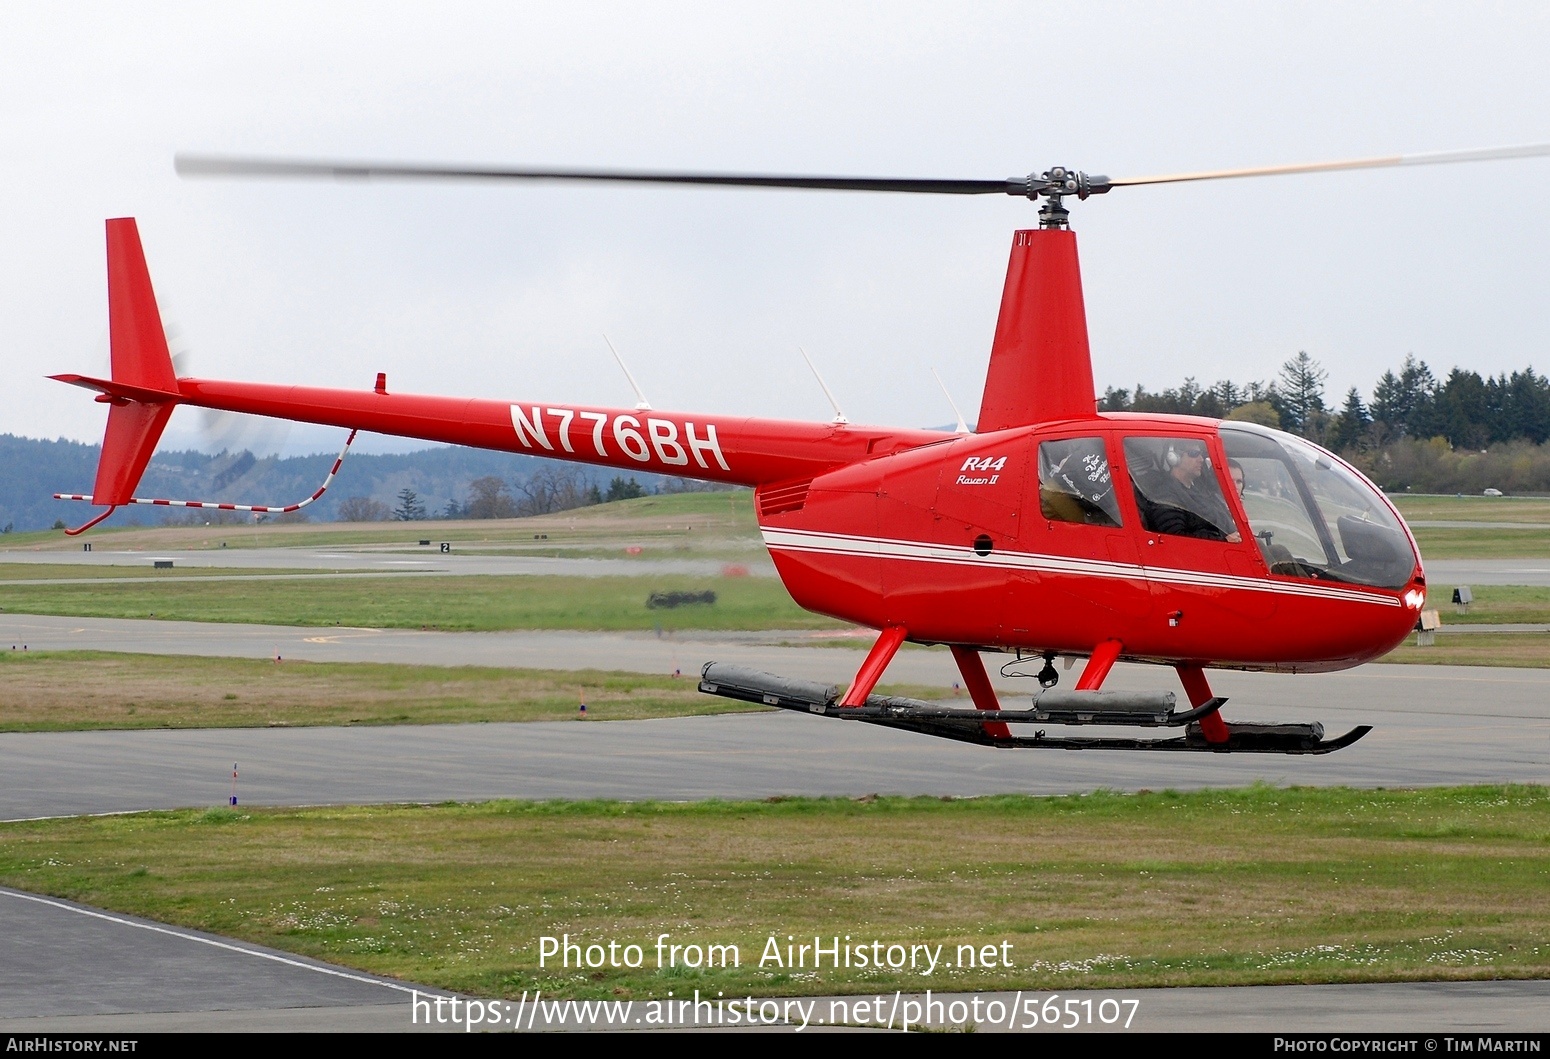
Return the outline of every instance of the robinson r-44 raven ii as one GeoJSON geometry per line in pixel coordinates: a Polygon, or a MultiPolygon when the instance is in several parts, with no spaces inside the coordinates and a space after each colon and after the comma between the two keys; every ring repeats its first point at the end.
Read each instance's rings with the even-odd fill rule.
{"type": "Polygon", "coordinates": [[[111,378],[52,376],[94,390],[109,412],[93,493],[55,495],[107,508],[77,534],[128,503],[284,511],[280,509],[132,496],[172,411],[181,404],[408,437],[753,487],[756,518],[781,580],[799,605],[879,632],[847,689],[712,662],[703,669],[699,689],[712,694],[998,747],[1322,754],[1350,745],[1371,730],[1367,725],[1327,740],[1320,724],[1245,724],[1226,721],[1206,679],[1207,668],[1323,673],[1355,666],[1392,651],[1414,627],[1425,597],[1425,575],[1414,537],[1380,490],[1340,458],[1297,436],[1246,423],[1185,416],[1097,412],[1076,244],[1065,203],[1125,186],[1362,168],[1485,161],[1550,154],[1550,144],[1117,180],[1059,167],[1009,180],[938,180],[426,166],[182,156],[176,165],[184,175],[322,178],[592,181],[943,194],[1004,194],[1042,201],[1038,228],[1015,232],[976,430],[972,433],[767,419],[395,393],[380,374],[371,389],[330,389],[176,376],[134,219],[107,221],[111,378]],[[975,708],[956,708],[872,693],[904,642],[949,646],[975,708]],[[1031,708],[1004,708],[981,660],[986,650],[1045,660],[1031,708]],[[1172,666],[1187,695],[1104,691],[1105,679],[1118,660],[1172,666]],[[1172,737],[1048,735],[1052,726],[1183,729],[1172,737]],[[1087,659],[1073,690],[1057,690],[1056,656],[1087,659]]]}

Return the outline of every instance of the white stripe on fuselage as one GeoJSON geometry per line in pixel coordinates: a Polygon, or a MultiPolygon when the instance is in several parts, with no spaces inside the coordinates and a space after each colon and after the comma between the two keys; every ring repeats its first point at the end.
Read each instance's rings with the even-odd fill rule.
{"type": "Polygon", "coordinates": [[[1313,583],[1304,583],[1081,558],[1067,556],[998,550],[982,556],[969,547],[808,531],[797,531],[760,527],[767,547],[773,551],[804,552],[1030,571],[1043,573],[1160,582],[1195,587],[1228,588],[1400,607],[1403,602],[1392,596],[1313,583]]]}

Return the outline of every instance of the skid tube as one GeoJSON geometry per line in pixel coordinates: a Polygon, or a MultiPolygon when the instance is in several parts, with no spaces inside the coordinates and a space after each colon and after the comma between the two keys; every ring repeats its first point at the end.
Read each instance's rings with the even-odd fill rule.
{"type": "Polygon", "coordinates": [[[1351,745],[1372,730],[1364,724],[1335,739],[1325,740],[1321,723],[1273,724],[1228,723],[1229,739],[1224,743],[1209,743],[1200,731],[1199,718],[1217,712],[1226,699],[1217,697],[1195,709],[1173,712],[1173,695],[1130,695],[1094,692],[1066,692],[1050,703],[1037,700],[1029,710],[985,710],[952,708],[910,698],[870,695],[861,706],[841,707],[839,686],[783,677],[740,666],[712,662],[705,664],[699,685],[700,692],[754,703],[999,748],[1081,750],[1086,749],[1261,753],[1324,755],[1351,745]],[[986,722],[1184,727],[1184,735],[1172,738],[1104,737],[1048,737],[1041,728],[1031,737],[989,735],[986,722]]]}

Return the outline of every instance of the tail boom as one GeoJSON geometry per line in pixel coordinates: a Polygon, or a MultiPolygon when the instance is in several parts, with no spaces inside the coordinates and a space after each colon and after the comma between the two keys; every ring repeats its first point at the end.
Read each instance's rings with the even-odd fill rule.
{"type": "Polygon", "coordinates": [[[346,390],[184,378],[178,381],[180,402],[197,406],[617,468],[750,486],[815,476],[836,467],[955,437],[947,432],[638,410],[389,393],[378,390],[346,390]]]}
{"type": "Polygon", "coordinates": [[[110,380],[70,374],[52,378],[98,391],[98,401],[109,405],[108,424],[92,493],[55,495],[109,508],[74,534],[106,518],[117,507],[132,503],[258,511],[294,510],[306,503],[279,507],[145,499],[132,496],[174,408],[180,403],[275,418],[379,433],[612,467],[628,471],[681,476],[754,487],[811,478],[844,465],[955,437],[946,432],[660,412],[646,407],[629,410],[387,393],[384,375],[373,390],[344,390],[176,377],[135,221],[122,217],[106,222],[112,371],[110,380]]]}

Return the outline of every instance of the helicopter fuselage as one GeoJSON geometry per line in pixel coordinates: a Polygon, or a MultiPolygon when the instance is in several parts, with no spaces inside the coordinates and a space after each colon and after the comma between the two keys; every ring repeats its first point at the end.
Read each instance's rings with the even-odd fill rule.
{"type": "Polygon", "coordinates": [[[909,641],[1085,656],[1098,642],[1120,641],[1126,660],[1311,673],[1347,668],[1388,654],[1414,627],[1425,596],[1425,576],[1412,535],[1380,491],[1333,455],[1279,432],[1196,417],[1116,413],[977,434],[590,407],[185,379],[177,380],[182,403],[393,433],[651,473],[675,474],[754,487],[759,527],[783,583],[802,607],[871,628],[903,628],[909,641]],[[1220,533],[1166,533],[1150,527],[1141,482],[1145,447],[1199,445],[1208,453],[1195,489],[1210,490],[1228,523],[1220,533]],[[1109,470],[1108,515],[1079,498],[1051,496],[1050,454],[1081,442],[1109,470]],[[1377,570],[1346,553],[1341,517],[1377,527],[1390,554],[1377,570]],[[1229,474],[1223,433],[1273,447],[1240,491],[1229,474]],[[1342,473],[1346,496],[1330,497],[1298,469],[1303,451],[1342,473]],[[1276,562],[1275,541],[1301,530],[1299,553],[1276,562]],[[1279,437],[1297,447],[1278,457],[1279,437]]]}
{"type": "MultiPolygon", "coordinates": [[[[810,480],[761,487],[757,498],[761,530],[783,581],[801,606],[873,628],[904,627],[913,641],[966,644],[1030,653],[1088,654],[1099,642],[1118,640],[1127,659],[1207,666],[1311,672],[1343,669],[1387,654],[1413,629],[1424,599],[1424,576],[1409,530],[1386,531],[1395,553],[1383,585],[1355,583],[1327,564],[1275,562],[1252,510],[1281,503],[1255,494],[1265,483],[1250,481],[1241,495],[1228,483],[1219,489],[1239,530],[1236,541],[1150,530],[1124,454],[1125,439],[1197,440],[1212,452],[1206,474],[1226,465],[1217,421],[1189,417],[1115,415],[955,438],[843,468],[810,480]],[[1116,518],[1079,520],[1050,501],[1048,481],[1041,478],[1040,449],[1075,439],[1098,439],[1113,470],[1116,518]]],[[[1392,512],[1379,492],[1370,487],[1365,499],[1392,512]]]]}

